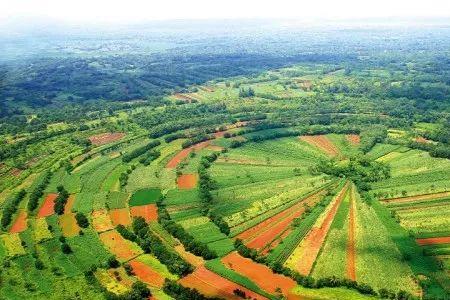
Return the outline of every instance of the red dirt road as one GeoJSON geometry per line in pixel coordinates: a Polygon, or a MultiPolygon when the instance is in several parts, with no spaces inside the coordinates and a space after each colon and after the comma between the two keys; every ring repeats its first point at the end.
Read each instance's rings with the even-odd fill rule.
{"type": "Polygon", "coordinates": [[[448,237],[442,237],[424,238],[420,238],[416,239],[417,244],[421,245],[422,246],[426,245],[445,244],[450,244],[450,236],[446,236],[448,237]]]}
{"type": "Polygon", "coordinates": [[[306,135],[300,137],[301,140],[306,142],[320,149],[328,155],[332,157],[337,156],[341,153],[339,151],[336,147],[328,138],[327,136],[323,135],[318,135],[310,136],[306,135]]]}
{"type": "Polygon", "coordinates": [[[27,212],[24,210],[20,210],[16,218],[9,231],[11,233],[19,233],[27,229],[27,212]]]}
{"type": "Polygon", "coordinates": [[[179,279],[179,283],[186,287],[196,289],[201,293],[207,296],[212,297],[216,297],[233,300],[241,300],[243,299],[237,296],[232,292],[236,289],[239,289],[245,292],[248,297],[249,295],[251,299],[266,300],[267,298],[253,292],[242,286],[230,281],[207,269],[203,266],[202,266],[198,268],[193,272],[180,280],[179,279]]]}
{"type": "Polygon", "coordinates": [[[353,193],[354,192],[352,189],[350,198],[349,221],[348,235],[347,248],[347,278],[352,279],[350,280],[356,281],[356,258],[355,235],[355,201],[353,193]]]}
{"type": "Polygon", "coordinates": [[[210,142],[211,141],[205,141],[200,143],[199,143],[190,147],[183,149],[179,152],[167,163],[166,168],[176,168],[180,162],[186,158],[190,153],[191,151],[196,150],[200,150],[208,146],[210,142]]]}
{"type": "Polygon", "coordinates": [[[55,194],[48,194],[44,200],[43,204],[41,206],[37,215],[38,218],[41,218],[49,216],[54,214],[54,207],[55,201],[58,195],[59,194],[53,193],[55,194]]]}
{"type": "Polygon", "coordinates": [[[232,252],[221,260],[226,267],[235,271],[247,277],[268,293],[276,294],[278,289],[281,289],[284,296],[287,296],[296,285],[296,282],[290,278],[286,277],[282,275],[273,273],[271,269],[264,265],[256,263],[250,259],[242,257],[236,252],[232,252]]]}
{"type": "Polygon", "coordinates": [[[197,184],[198,176],[195,174],[181,174],[177,179],[177,185],[179,189],[194,189],[197,184]]]}
{"type": "Polygon", "coordinates": [[[132,217],[143,217],[146,221],[147,222],[153,221],[157,221],[158,217],[156,204],[147,204],[149,205],[135,206],[134,206],[130,208],[130,212],[132,217]]]}
{"type": "Polygon", "coordinates": [[[137,260],[133,260],[129,262],[131,266],[136,277],[141,281],[149,285],[155,287],[160,288],[162,287],[164,283],[164,279],[160,274],[155,271],[149,266],[137,260]]]}
{"type": "Polygon", "coordinates": [[[332,222],[348,188],[348,184],[347,183],[339,193],[327,214],[320,227],[313,227],[307,235],[304,240],[305,244],[304,250],[300,258],[297,263],[297,270],[300,274],[305,275],[309,275],[312,269],[314,263],[318,255],[329,230],[332,222]]]}

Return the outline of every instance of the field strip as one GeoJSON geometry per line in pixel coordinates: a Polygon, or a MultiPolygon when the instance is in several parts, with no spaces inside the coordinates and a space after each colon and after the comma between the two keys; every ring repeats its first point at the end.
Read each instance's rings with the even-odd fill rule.
{"type": "Polygon", "coordinates": [[[227,299],[236,300],[243,299],[232,292],[236,289],[239,289],[245,292],[251,299],[262,300],[268,300],[268,298],[262,296],[215,273],[207,269],[203,265],[196,270],[194,272],[179,280],[179,283],[186,287],[192,288],[196,289],[203,294],[210,297],[217,297],[227,299]]]}
{"type": "Polygon", "coordinates": [[[319,227],[313,227],[304,239],[300,245],[302,251],[296,263],[295,269],[301,274],[306,276],[310,274],[313,267],[316,259],[325,240],[329,230],[332,222],[343,199],[348,189],[348,183],[347,183],[338,194],[335,199],[331,204],[330,208],[324,217],[322,222],[319,227]]]}
{"type": "Polygon", "coordinates": [[[396,203],[405,202],[411,202],[419,200],[434,200],[440,198],[444,198],[450,196],[450,191],[446,191],[448,192],[443,192],[428,194],[419,195],[413,196],[401,197],[386,199],[380,199],[381,202],[386,203],[392,203],[392,202],[396,203]]]}
{"type": "Polygon", "coordinates": [[[299,202],[275,215],[263,221],[255,226],[248,229],[237,236],[237,238],[244,240],[244,241],[251,240],[258,237],[260,234],[265,232],[271,229],[270,227],[276,224],[293,215],[297,215],[299,209],[301,214],[305,208],[303,206],[306,202],[317,199],[317,198],[326,191],[322,189],[319,191],[300,200],[299,202]]]}
{"type": "Polygon", "coordinates": [[[416,239],[416,242],[420,245],[422,246],[427,245],[446,244],[450,244],[450,236],[446,236],[448,237],[440,237],[424,238],[420,238],[416,239]]]}
{"type": "MultiPolygon", "coordinates": [[[[230,235],[233,237],[249,229],[251,229],[260,224],[267,221],[270,218],[285,211],[291,207],[297,204],[299,200],[297,198],[279,206],[264,212],[248,220],[231,227],[231,231],[230,235]],[[241,228],[244,228],[241,232],[241,228]]],[[[325,189],[337,184],[337,181],[330,181],[323,185],[318,189],[309,192],[304,194],[301,199],[303,199],[321,191],[325,190],[325,189]]],[[[260,226],[266,226],[269,224],[265,223],[265,225],[260,226]]]]}
{"type": "Polygon", "coordinates": [[[279,289],[285,297],[289,294],[292,289],[296,286],[296,282],[290,278],[283,275],[274,273],[270,268],[262,264],[257,263],[248,258],[241,257],[237,252],[233,252],[221,259],[224,266],[248,278],[261,288],[263,290],[271,294],[276,294],[279,289]]]}
{"type": "Polygon", "coordinates": [[[354,192],[355,194],[354,188],[356,187],[352,187],[350,194],[350,199],[349,222],[347,248],[347,277],[352,280],[356,282],[356,259],[355,236],[355,197],[354,192]]]}
{"type": "Polygon", "coordinates": [[[316,135],[308,136],[310,135],[305,135],[300,137],[300,141],[301,140],[314,146],[321,150],[329,156],[333,157],[338,156],[341,154],[336,146],[329,140],[327,136],[323,135],[316,135]]]}
{"type": "Polygon", "coordinates": [[[210,140],[202,142],[191,146],[187,148],[183,149],[177,153],[175,155],[172,159],[170,159],[166,166],[166,168],[176,168],[180,162],[186,158],[193,150],[200,150],[206,147],[210,144],[210,140]]]}

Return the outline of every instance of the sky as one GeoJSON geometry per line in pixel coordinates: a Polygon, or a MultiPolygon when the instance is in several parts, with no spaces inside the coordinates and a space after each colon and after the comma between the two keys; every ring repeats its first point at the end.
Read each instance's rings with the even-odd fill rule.
{"type": "Polygon", "coordinates": [[[154,20],[181,19],[276,18],[297,19],[353,19],[399,17],[450,17],[450,0],[311,0],[305,1],[297,0],[200,0],[63,0],[0,0],[0,21],[7,21],[19,18],[44,18],[55,19],[71,23],[127,23],[154,20]]]}

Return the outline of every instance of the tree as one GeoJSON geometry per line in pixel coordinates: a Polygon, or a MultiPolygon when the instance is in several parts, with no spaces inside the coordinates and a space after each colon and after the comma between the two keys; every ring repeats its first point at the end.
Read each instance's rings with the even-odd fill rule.
{"type": "Polygon", "coordinates": [[[61,249],[64,254],[69,254],[73,252],[70,246],[65,242],[61,244],[61,249]]]}
{"type": "Polygon", "coordinates": [[[87,218],[83,213],[79,212],[77,212],[75,216],[77,223],[81,228],[87,228],[89,226],[89,222],[87,218]]]}

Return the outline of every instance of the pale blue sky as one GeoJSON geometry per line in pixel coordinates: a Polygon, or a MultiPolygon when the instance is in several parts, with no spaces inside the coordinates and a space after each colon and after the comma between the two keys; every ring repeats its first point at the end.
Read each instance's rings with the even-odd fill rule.
{"type": "Polygon", "coordinates": [[[5,20],[17,17],[46,17],[59,19],[71,22],[125,22],[161,19],[181,19],[250,18],[299,18],[308,19],[327,18],[336,19],[373,18],[394,16],[405,17],[437,17],[450,16],[450,0],[311,0],[306,1],[298,0],[276,0],[272,1],[256,0],[158,0],[64,0],[0,0],[0,20],[5,20]]]}

